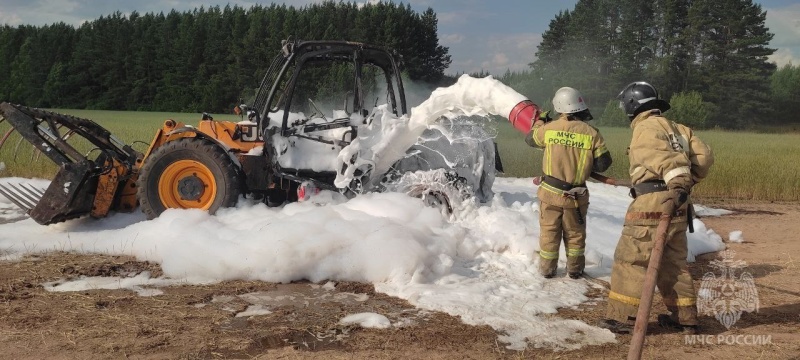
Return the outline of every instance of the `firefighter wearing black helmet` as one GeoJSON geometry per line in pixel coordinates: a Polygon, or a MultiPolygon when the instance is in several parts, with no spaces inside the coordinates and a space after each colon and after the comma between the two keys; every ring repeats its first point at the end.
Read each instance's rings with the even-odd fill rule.
{"type": "Polygon", "coordinates": [[[687,239],[686,234],[691,206],[688,200],[692,187],[706,177],[713,162],[713,156],[710,148],[694,135],[691,129],[668,119],[662,114],[671,107],[667,102],[659,98],[657,90],[647,82],[633,82],[625,87],[618,96],[620,106],[630,119],[633,132],[628,154],[630,162],[631,195],[634,199],[627,210],[623,230],[615,251],[606,317],[599,325],[619,333],[631,332],[638,306],[646,270],[656,235],[656,229],[663,209],[675,209],[668,231],[662,263],[657,278],[658,289],[670,314],[659,315],[659,324],[693,333],[697,330],[696,294],[687,266],[687,239]]]}
{"type": "Polygon", "coordinates": [[[567,273],[570,278],[577,279],[583,275],[585,264],[586,216],[589,204],[589,195],[585,182],[592,172],[603,172],[611,165],[612,161],[603,138],[597,129],[587,123],[592,117],[582,95],[575,88],[563,87],[556,92],[553,99],[554,110],[562,114],[552,122],[546,114],[534,123],[526,141],[531,146],[544,148],[543,175],[537,195],[540,201],[540,235],[539,268],[540,274],[546,278],[555,276],[558,263],[560,246],[563,240],[567,259],[567,273]]]}

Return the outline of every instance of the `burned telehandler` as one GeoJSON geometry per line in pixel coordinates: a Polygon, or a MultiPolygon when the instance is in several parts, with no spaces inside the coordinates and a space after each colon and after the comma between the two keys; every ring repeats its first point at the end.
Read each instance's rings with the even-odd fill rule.
{"type": "MultiPolygon", "coordinates": [[[[270,205],[297,200],[305,186],[338,191],[349,196],[362,192],[388,189],[390,184],[407,173],[436,170],[441,176],[435,181],[454,188],[464,196],[477,195],[482,201],[490,197],[497,150],[490,137],[448,159],[450,149],[432,146],[443,138],[435,130],[425,131],[430,144],[410,148],[387,171],[356,160],[356,154],[343,159],[343,149],[359,141],[359,130],[370,125],[378,112],[401,118],[408,113],[402,79],[395,55],[383,48],[360,43],[339,41],[287,41],[270,65],[252,102],[235,107],[240,121],[219,121],[204,113],[197,127],[166,119],[144,153],[135,150],[92,121],[7,103],[0,104],[0,115],[13,126],[0,141],[0,147],[14,129],[59,166],[59,171],[46,190],[26,184],[0,186],[0,193],[22,208],[39,224],[50,224],[86,215],[103,218],[110,211],[131,211],[138,205],[150,219],[171,208],[197,208],[213,212],[221,208],[234,206],[241,195],[263,200],[270,205]],[[90,154],[83,154],[70,145],[69,139],[75,136],[86,138],[94,148],[90,154]],[[468,181],[458,172],[478,174],[468,181]]],[[[452,196],[419,184],[405,184],[401,190],[449,208],[452,196]]],[[[538,109],[527,103],[514,109],[512,117],[523,112],[528,122],[538,109]]]]}

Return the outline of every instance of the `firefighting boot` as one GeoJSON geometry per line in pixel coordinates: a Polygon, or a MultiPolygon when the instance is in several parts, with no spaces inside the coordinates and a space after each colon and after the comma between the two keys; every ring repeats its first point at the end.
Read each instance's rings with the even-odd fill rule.
{"type": "Polygon", "coordinates": [[[552,252],[540,251],[539,272],[544,278],[548,279],[553,278],[556,274],[558,263],[558,252],[552,252]]]}
{"type": "Polygon", "coordinates": [[[626,323],[619,322],[615,320],[609,319],[601,319],[597,325],[599,327],[610,330],[612,332],[619,334],[630,334],[633,330],[633,326],[626,323]]]}
{"type": "Polygon", "coordinates": [[[549,271],[551,270],[540,270],[540,274],[546,279],[550,279],[554,277],[556,273],[556,271],[555,270],[549,271]]]}
{"type": "Polygon", "coordinates": [[[695,335],[699,333],[699,329],[698,325],[683,325],[673,319],[671,315],[665,314],[658,314],[658,322],[661,327],[672,330],[679,331],[686,335],[695,335]]]}

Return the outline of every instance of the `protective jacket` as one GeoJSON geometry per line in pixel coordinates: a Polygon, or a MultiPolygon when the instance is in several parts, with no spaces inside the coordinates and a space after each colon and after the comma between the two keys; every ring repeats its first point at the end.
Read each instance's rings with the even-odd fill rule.
{"type": "MultiPolygon", "coordinates": [[[[604,171],[610,166],[612,161],[602,136],[596,128],[582,121],[568,119],[566,114],[561,114],[559,118],[543,125],[534,125],[526,141],[531,146],[544,148],[543,167],[544,176],[549,176],[577,187],[584,187],[586,181],[591,173],[604,171]]],[[[564,196],[564,191],[543,182],[538,193],[540,200],[549,204],[570,208],[574,208],[588,201],[588,192],[582,196],[578,197],[578,205],[569,198],[564,196]]]]}
{"type": "MultiPolygon", "coordinates": [[[[650,110],[642,113],[635,117],[631,124],[633,130],[632,139],[628,151],[630,163],[629,171],[632,185],[662,181],[666,184],[680,184],[687,189],[705,178],[714,160],[711,149],[692,133],[691,129],[683,125],[673,122],[662,116],[659,110],[650,110]]],[[[630,205],[626,217],[625,224],[636,225],[658,225],[662,205],[669,195],[668,191],[660,191],[637,196],[630,205]]],[[[674,215],[672,222],[686,222],[687,201],[674,215]]]]}

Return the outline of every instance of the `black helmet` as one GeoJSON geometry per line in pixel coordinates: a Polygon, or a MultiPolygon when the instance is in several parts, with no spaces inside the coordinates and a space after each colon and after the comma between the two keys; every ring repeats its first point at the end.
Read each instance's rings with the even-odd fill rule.
{"type": "Polygon", "coordinates": [[[624,110],[627,116],[632,119],[641,112],[654,109],[658,109],[664,112],[670,109],[670,104],[659,98],[657,90],[653,86],[646,82],[639,81],[631,83],[624,88],[617,97],[620,102],[620,108],[624,110]]]}

